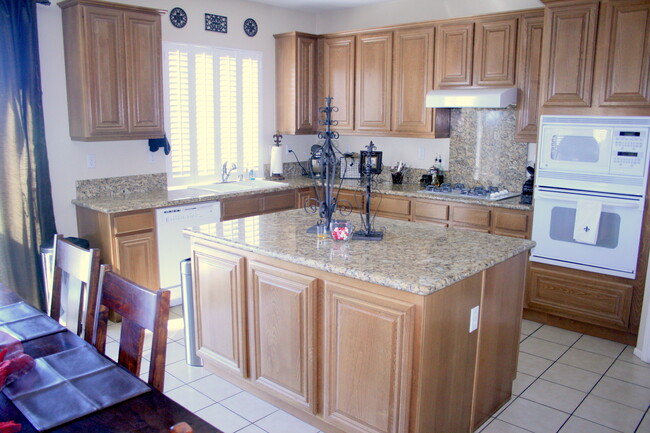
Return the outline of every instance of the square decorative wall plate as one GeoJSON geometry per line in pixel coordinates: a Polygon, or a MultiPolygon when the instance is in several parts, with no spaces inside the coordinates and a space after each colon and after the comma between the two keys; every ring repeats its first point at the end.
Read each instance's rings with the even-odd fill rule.
{"type": "Polygon", "coordinates": [[[205,31],[211,31],[223,33],[227,33],[228,26],[227,23],[227,17],[223,16],[206,13],[205,16],[205,31]]]}

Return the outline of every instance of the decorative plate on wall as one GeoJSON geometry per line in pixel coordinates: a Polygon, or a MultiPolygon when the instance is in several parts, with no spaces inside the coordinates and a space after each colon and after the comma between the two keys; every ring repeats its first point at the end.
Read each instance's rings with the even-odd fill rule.
{"type": "Polygon", "coordinates": [[[256,35],[258,31],[258,26],[255,20],[251,18],[249,18],[244,21],[244,23],[243,27],[246,34],[250,37],[252,37],[256,35]]]}
{"type": "Polygon", "coordinates": [[[187,23],[187,14],[183,9],[179,7],[174,7],[170,12],[169,17],[171,22],[175,27],[180,28],[184,27],[187,23]]]}
{"type": "Polygon", "coordinates": [[[223,33],[227,33],[227,17],[223,16],[206,13],[205,16],[205,30],[223,33]]]}

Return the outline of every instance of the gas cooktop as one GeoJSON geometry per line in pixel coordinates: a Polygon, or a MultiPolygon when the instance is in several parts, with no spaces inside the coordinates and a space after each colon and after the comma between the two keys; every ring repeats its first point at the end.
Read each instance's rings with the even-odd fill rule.
{"type": "Polygon", "coordinates": [[[496,201],[519,196],[521,193],[514,193],[507,190],[492,186],[476,186],[468,188],[463,184],[456,184],[444,183],[439,186],[429,185],[422,192],[437,194],[445,196],[464,197],[492,201],[496,201]]]}

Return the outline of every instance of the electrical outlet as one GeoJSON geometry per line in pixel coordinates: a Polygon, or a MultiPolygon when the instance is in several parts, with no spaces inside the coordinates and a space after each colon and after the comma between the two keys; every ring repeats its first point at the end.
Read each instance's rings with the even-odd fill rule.
{"type": "Polygon", "coordinates": [[[424,145],[421,144],[419,147],[419,152],[418,157],[420,160],[424,160],[425,158],[425,149],[424,145]]]}
{"type": "Polygon", "coordinates": [[[476,306],[471,309],[470,314],[469,334],[470,333],[471,333],[477,329],[478,328],[479,316],[479,306],[476,306]]]}
{"type": "Polygon", "coordinates": [[[156,160],[156,154],[153,152],[149,152],[148,155],[149,163],[154,164],[156,160]]]}
{"type": "Polygon", "coordinates": [[[96,168],[96,155],[94,154],[87,154],[87,168],[92,169],[96,168]]]}

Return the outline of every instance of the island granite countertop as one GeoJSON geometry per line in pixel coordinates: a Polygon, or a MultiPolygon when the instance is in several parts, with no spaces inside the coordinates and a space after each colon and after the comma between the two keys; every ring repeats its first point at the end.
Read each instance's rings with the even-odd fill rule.
{"type": "MultiPolygon", "coordinates": [[[[255,194],[309,187],[314,185],[313,181],[305,176],[299,178],[288,178],[280,182],[281,186],[269,188],[257,188],[252,190],[223,193],[216,193],[208,191],[188,190],[181,190],[169,191],[163,188],[139,192],[137,188],[128,189],[122,193],[109,192],[103,193],[99,191],[96,195],[79,197],[71,201],[74,205],[104,213],[115,213],[158,208],[225,199],[235,197],[241,197],[255,194]]],[[[519,197],[496,201],[489,201],[466,197],[453,197],[422,192],[422,187],[418,184],[411,184],[395,185],[388,183],[379,184],[378,191],[388,195],[453,202],[458,202],[493,207],[516,209],[528,211],[532,209],[532,205],[524,205],[519,203],[519,197]]],[[[365,191],[365,187],[361,186],[358,180],[343,180],[340,184],[342,188],[361,191],[365,191]]]]}
{"type": "Polygon", "coordinates": [[[315,224],[318,218],[299,209],[186,228],[183,233],[197,239],[205,240],[324,271],[420,295],[428,295],[534,247],[533,241],[481,233],[437,227],[432,225],[381,218],[376,218],[375,227],[384,230],[384,239],[380,241],[338,241],[328,238],[322,240],[306,232],[307,228],[315,224]]]}

